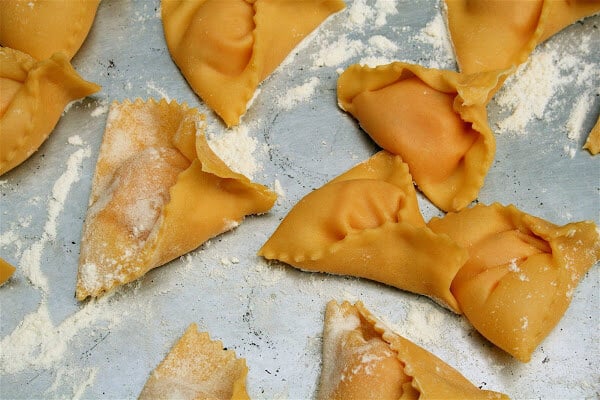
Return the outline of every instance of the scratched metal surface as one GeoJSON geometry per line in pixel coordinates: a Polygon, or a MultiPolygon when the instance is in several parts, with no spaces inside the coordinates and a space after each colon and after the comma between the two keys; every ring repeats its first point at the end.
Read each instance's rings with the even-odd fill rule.
{"type": "MultiPolygon", "coordinates": [[[[136,398],[148,376],[191,321],[246,359],[250,369],[247,384],[251,398],[312,399],[318,382],[323,311],[327,300],[359,300],[405,335],[453,365],[477,385],[506,393],[515,398],[597,398],[600,389],[599,308],[600,274],[596,265],[578,286],[567,314],[526,364],[515,361],[480,337],[466,321],[423,298],[365,280],[300,272],[284,265],[267,265],[254,255],[290,208],[304,195],[377,151],[352,118],[337,107],[335,87],[339,69],[365,59],[394,59],[454,69],[452,56],[417,37],[441,11],[436,0],[401,1],[390,4],[368,0],[371,12],[353,14],[361,3],[348,2],[348,9],[329,19],[266,80],[241,125],[260,143],[254,156],[262,168],[254,180],[272,186],[277,179],[286,193],[268,215],[247,218],[237,229],[212,240],[189,255],[148,273],[145,277],[97,301],[78,303],[74,298],[79,242],[95,164],[107,114],[100,112],[113,100],[166,96],[206,111],[212,133],[225,134],[225,128],[192,92],[170,58],[164,42],[157,1],[104,0],[100,6],[92,31],[72,63],[84,78],[102,84],[103,91],[73,106],[66,112],[48,141],[26,162],[1,178],[0,253],[19,270],[0,290],[2,350],[0,392],[1,398],[136,398]],[[313,96],[287,109],[279,100],[288,90],[306,83],[318,78],[313,96]],[[323,58],[323,50],[355,41],[363,43],[356,52],[349,48],[343,61],[323,58]],[[399,46],[392,57],[375,45],[382,35],[399,46]],[[64,202],[51,194],[67,182],[64,202]],[[77,177],[65,175],[69,162],[76,162],[77,177]],[[55,236],[47,234],[51,224],[57,227],[55,236]]],[[[591,111],[582,125],[587,133],[599,115],[599,72],[589,82],[559,85],[546,107],[548,117],[530,121],[526,134],[498,134],[496,157],[478,201],[512,203],[525,211],[559,224],[586,219],[599,222],[600,163],[581,148],[586,134],[569,139],[564,126],[582,93],[590,93],[591,111]]],[[[600,71],[600,16],[572,25],[549,41],[597,72],[600,71]],[[587,37],[589,52],[577,47],[587,37]]],[[[507,110],[493,100],[489,106],[491,127],[506,116],[507,110]]],[[[438,212],[421,197],[422,210],[427,219],[438,212]]]]}

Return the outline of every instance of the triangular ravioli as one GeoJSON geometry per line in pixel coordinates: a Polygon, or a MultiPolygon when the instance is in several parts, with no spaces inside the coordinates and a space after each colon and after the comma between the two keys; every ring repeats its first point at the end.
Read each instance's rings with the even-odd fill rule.
{"type": "Polygon", "coordinates": [[[274,192],[231,170],[210,148],[203,134],[204,120],[197,110],[173,102],[137,101],[133,102],[112,103],[92,185],[89,207],[83,231],[77,285],[77,299],[82,300],[89,296],[97,296],[112,288],[135,280],[150,270],[194,249],[207,240],[236,226],[246,215],[266,212],[273,206],[276,196],[274,192]]]}
{"type": "Polygon", "coordinates": [[[586,221],[559,226],[525,213],[512,206],[505,206],[495,203],[488,206],[483,204],[438,218],[433,218],[427,225],[436,233],[448,236],[469,253],[469,258],[453,280],[451,290],[466,317],[483,336],[521,361],[527,362],[535,349],[559,321],[569,305],[575,288],[584,275],[600,258],[600,240],[598,231],[594,223],[586,221]]]}
{"type": "Polygon", "coordinates": [[[292,49],[330,15],[344,8],[344,2],[340,0],[309,0],[299,1],[277,0],[236,0],[232,1],[212,0],[161,0],[163,27],[168,48],[173,59],[192,88],[212,110],[216,112],[228,126],[237,125],[257,87],[285,58],[292,49]]]}
{"type": "Polygon", "coordinates": [[[354,116],[361,126],[378,145],[391,153],[400,155],[409,166],[411,174],[420,190],[437,206],[445,211],[458,210],[465,207],[476,198],[494,158],[495,150],[495,139],[488,125],[486,104],[507,73],[503,71],[466,75],[399,62],[373,68],[366,66],[352,65],[340,76],[337,86],[337,96],[340,107],[354,116]]]}
{"type": "Polygon", "coordinates": [[[248,371],[245,359],[238,359],[232,350],[224,350],[222,342],[211,340],[208,333],[198,331],[196,324],[191,324],[163,360],[150,375],[138,398],[142,400],[159,399],[214,399],[245,400],[249,399],[246,389],[246,378],[248,371]]]}
{"type": "Polygon", "coordinates": [[[73,68],[64,54],[58,52],[47,59],[37,61],[26,53],[6,47],[0,47],[0,175],[12,169],[31,156],[48,137],[58,122],[67,104],[74,100],[88,96],[100,90],[100,86],[82,79],[73,68]]]}
{"type": "Polygon", "coordinates": [[[420,213],[411,176],[401,158],[382,150],[368,160],[307,195],[295,205],[261,249],[258,254],[268,259],[276,259],[301,269],[367,278],[406,290],[430,296],[441,304],[457,312],[459,308],[449,289],[452,280],[458,270],[466,260],[467,253],[444,235],[437,235],[427,228],[420,213]]]}
{"type": "Polygon", "coordinates": [[[317,400],[349,400],[452,399],[509,399],[506,395],[496,392],[479,389],[453,368],[431,353],[393,332],[365,308],[360,301],[353,305],[347,302],[340,304],[331,300],[326,307],[323,338],[323,359],[317,400]]]}
{"type": "Polygon", "coordinates": [[[0,44],[26,53],[38,60],[45,60],[57,52],[61,52],[70,60],[77,52],[86,38],[92,26],[100,0],[34,0],[30,1],[18,0],[1,0],[0,5],[0,44]]]}
{"type": "Polygon", "coordinates": [[[496,0],[477,1],[467,0],[445,0],[448,27],[460,70],[464,73],[471,73],[515,67],[524,62],[537,45],[559,31],[577,20],[600,11],[600,2],[581,0],[538,0],[518,1],[496,0]]]}

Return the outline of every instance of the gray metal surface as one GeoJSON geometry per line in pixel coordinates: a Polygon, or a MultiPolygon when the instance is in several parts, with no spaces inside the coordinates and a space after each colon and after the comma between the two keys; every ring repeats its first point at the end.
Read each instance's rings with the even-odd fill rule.
{"type": "MultiPolygon", "coordinates": [[[[49,139],[27,162],[0,178],[0,255],[19,268],[14,277],[0,289],[1,398],[136,398],[149,374],[192,321],[246,360],[250,370],[247,383],[251,398],[312,399],[320,373],[322,320],[325,305],[330,299],[360,301],[406,336],[454,366],[477,385],[509,394],[513,398],[597,398],[600,391],[599,302],[600,274],[596,265],[583,279],[564,318],[534,354],[530,363],[519,363],[486,341],[461,317],[452,314],[427,299],[372,282],[352,278],[305,273],[284,265],[268,265],[254,254],[300,197],[374,153],[376,148],[351,117],[337,107],[335,87],[339,69],[366,59],[394,59],[453,69],[455,64],[447,50],[423,39],[426,26],[441,12],[438,1],[366,1],[371,11],[365,15],[362,1],[348,2],[348,8],[327,21],[266,80],[241,125],[259,144],[254,156],[261,169],[253,179],[272,187],[277,179],[285,193],[269,214],[247,218],[240,226],[99,301],[78,303],[74,297],[80,235],[109,102],[116,100],[166,97],[195,106],[206,112],[212,134],[228,134],[222,124],[194,95],[170,58],[164,42],[158,1],[105,0],[101,3],[92,31],[72,63],[84,78],[103,85],[102,91],[68,109],[49,139]],[[316,78],[313,95],[291,107],[282,106],[281,95],[316,78]],[[345,43],[349,46],[344,58],[322,57],[345,43]],[[379,45],[381,35],[397,45],[393,53],[379,45]]],[[[497,154],[478,201],[512,203],[523,210],[559,224],[585,219],[599,222],[600,163],[580,148],[597,117],[600,106],[600,16],[575,24],[551,39],[547,45],[565,52],[556,62],[570,55],[596,72],[579,84],[565,78],[550,95],[543,118],[533,118],[521,134],[506,132],[497,135],[497,154]],[[589,94],[590,110],[581,127],[585,133],[571,139],[564,128],[579,98],[589,94]],[[585,38],[588,48],[579,46],[585,38]]],[[[510,111],[493,99],[489,107],[492,130],[510,111]]],[[[439,212],[425,200],[420,198],[426,220],[439,212]]]]}

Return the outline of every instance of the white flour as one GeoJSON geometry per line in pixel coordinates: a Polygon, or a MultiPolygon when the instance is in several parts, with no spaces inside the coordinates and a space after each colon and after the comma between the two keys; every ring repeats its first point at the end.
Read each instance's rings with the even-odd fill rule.
{"type": "Polygon", "coordinates": [[[560,82],[560,72],[556,65],[555,55],[546,52],[533,55],[514,75],[508,78],[496,99],[499,105],[512,109],[512,114],[504,120],[498,122],[498,127],[501,132],[508,131],[524,134],[529,121],[534,118],[541,119],[550,99],[554,95],[557,86],[560,82]]]}
{"type": "Polygon", "coordinates": [[[549,119],[553,117],[549,112],[549,107],[564,87],[573,86],[581,86],[582,97],[578,101],[576,107],[565,128],[570,139],[579,137],[584,110],[583,99],[591,97],[589,83],[597,72],[578,61],[590,46],[587,40],[582,40],[576,48],[565,48],[554,42],[544,43],[539,46],[524,64],[519,67],[515,74],[508,78],[494,99],[500,106],[509,111],[509,115],[496,123],[497,133],[506,133],[527,134],[527,124],[534,120],[549,119]]]}
{"type": "Polygon", "coordinates": [[[567,134],[568,138],[574,141],[578,141],[583,133],[583,125],[587,117],[590,113],[592,101],[588,96],[583,95],[577,102],[573,108],[569,117],[566,124],[567,134]]]}
{"type": "Polygon", "coordinates": [[[301,85],[288,89],[287,92],[279,97],[277,105],[281,108],[285,110],[290,110],[295,106],[300,103],[305,102],[310,99],[313,95],[317,87],[320,83],[319,79],[315,77],[311,77],[308,81],[301,85]]]}
{"type": "Polygon", "coordinates": [[[347,61],[356,56],[364,50],[364,44],[359,40],[349,39],[347,35],[343,35],[334,42],[329,44],[325,44],[317,53],[312,56],[313,62],[313,69],[320,67],[332,67],[337,66],[347,61]]]}
{"type": "Polygon", "coordinates": [[[273,186],[273,189],[278,196],[278,199],[282,199],[286,197],[286,195],[285,191],[283,187],[278,179],[275,179],[273,186]]]}
{"type": "Polygon", "coordinates": [[[154,81],[150,81],[146,83],[147,90],[146,90],[148,94],[157,94],[162,98],[164,98],[167,102],[171,102],[171,97],[168,95],[165,89],[158,87],[154,81]]]}
{"type": "Polygon", "coordinates": [[[93,117],[98,117],[104,115],[108,112],[110,106],[105,100],[104,102],[100,102],[98,106],[93,110],[91,111],[90,115],[93,117]]]}
{"type": "Polygon", "coordinates": [[[443,69],[455,64],[454,52],[449,33],[446,26],[445,20],[441,13],[438,13],[425,27],[425,28],[414,37],[414,40],[431,46],[436,55],[436,57],[430,61],[428,66],[426,67],[443,69]]]}
{"type": "MultiPolygon", "coordinates": [[[[393,1],[382,0],[376,1],[375,5],[367,5],[364,0],[357,0],[352,3],[346,11],[348,17],[345,23],[348,32],[353,33],[334,36],[324,34],[321,39],[321,45],[312,57],[314,70],[320,67],[340,67],[345,70],[351,60],[360,57],[356,62],[373,67],[397,61],[407,60],[403,50],[407,43],[398,43],[382,35],[377,34],[364,38],[355,38],[355,34],[362,32],[368,26],[383,27],[388,18],[398,13],[393,1]]],[[[408,42],[408,44],[424,45],[432,48],[432,52],[428,50],[426,51],[436,55],[426,66],[436,68],[446,68],[455,66],[454,55],[448,32],[442,14],[438,12],[434,17],[421,31],[417,31],[408,42]]],[[[410,31],[411,26],[401,26],[397,28],[406,31],[410,31]]]]}
{"type": "Polygon", "coordinates": [[[217,135],[212,132],[208,132],[207,136],[207,140],[212,150],[234,171],[242,174],[252,180],[256,174],[261,168],[254,157],[254,154],[257,149],[257,140],[249,135],[249,129],[247,125],[239,125],[217,135]]]}
{"type": "Polygon", "coordinates": [[[89,146],[77,150],[68,157],[66,170],[54,184],[52,191],[52,195],[47,204],[48,214],[42,235],[40,240],[32,245],[24,251],[19,264],[19,268],[34,286],[40,288],[45,294],[48,290],[47,281],[45,276],[41,270],[41,262],[42,254],[47,245],[53,241],[56,237],[56,229],[57,220],[64,207],[68,195],[71,188],[81,177],[81,165],[84,159],[89,158],[91,154],[91,150],[89,146]]]}
{"type": "MultiPolygon", "coordinates": [[[[49,281],[42,270],[43,255],[49,245],[56,239],[57,225],[72,187],[81,179],[81,165],[91,154],[90,146],[78,149],[69,156],[65,171],[55,182],[47,206],[48,213],[41,239],[29,246],[23,253],[19,262],[19,270],[26,276],[33,286],[39,289],[42,296],[40,304],[34,312],[26,315],[13,332],[3,338],[0,344],[0,374],[14,374],[28,370],[53,369],[68,353],[70,344],[74,337],[100,320],[110,320],[115,323],[127,313],[123,312],[112,315],[104,306],[109,298],[97,303],[91,302],[56,326],[52,320],[48,306],[49,281]]],[[[65,379],[64,374],[59,370],[55,381],[46,394],[50,394],[66,383],[76,385],[82,372],[79,368],[76,374],[69,374],[69,379],[65,379]]],[[[71,137],[69,143],[79,146],[82,144],[79,137],[71,137]]],[[[15,234],[10,231],[2,235],[3,240],[14,238],[15,234]]],[[[90,384],[94,374],[90,374],[79,392],[90,384]]],[[[80,397],[74,390],[75,398],[80,397]]]]}

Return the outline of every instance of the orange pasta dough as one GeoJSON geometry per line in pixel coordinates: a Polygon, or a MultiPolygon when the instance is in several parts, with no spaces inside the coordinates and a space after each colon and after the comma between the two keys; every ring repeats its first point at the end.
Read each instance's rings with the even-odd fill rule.
{"type": "Polygon", "coordinates": [[[15,272],[16,268],[4,260],[5,259],[0,258],[0,285],[1,285],[8,281],[13,274],[15,272]]]}
{"type": "Polygon", "coordinates": [[[544,0],[544,7],[547,8],[548,15],[543,26],[543,33],[540,38],[540,41],[544,41],[561,30],[575,22],[588,16],[596,14],[600,12],[600,2],[597,0],[544,0]]]}
{"type": "Polygon", "coordinates": [[[496,203],[489,206],[480,205],[455,213],[450,213],[442,218],[433,218],[427,225],[436,233],[450,236],[458,245],[468,250],[469,258],[453,280],[451,290],[465,315],[477,330],[489,340],[521,361],[528,362],[531,354],[558,322],[570,303],[574,289],[587,270],[600,259],[600,241],[595,224],[591,222],[580,222],[559,226],[520,211],[513,206],[504,207],[496,203]]]}
{"type": "Polygon", "coordinates": [[[529,1],[507,0],[445,0],[448,26],[460,70],[465,73],[472,73],[489,70],[505,69],[523,63],[538,44],[577,20],[600,11],[600,2],[585,0],[535,0],[529,1]]]}
{"type": "Polygon", "coordinates": [[[303,1],[269,0],[236,0],[232,1],[210,0],[161,0],[162,18],[167,45],[173,59],[192,88],[210,108],[214,110],[228,126],[237,125],[257,87],[284,59],[295,46],[329,16],[345,7],[342,0],[309,0],[303,1]]]}
{"type": "Polygon", "coordinates": [[[0,5],[0,44],[26,53],[39,60],[47,59],[55,53],[60,52],[64,53],[69,60],[76,54],[87,36],[93,23],[100,0],[1,0],[0,5]]]}
{"type": "Polygon", "coordinates": [[[479,389],[453,368],[431,353],[393,332],[372,314],[359,302],[353,305],[347,302],[340,304],[331,300],[326,307],[323,338],[323,359],[317,399],[322,400],[342,399],[346,400],[453,399],[509,399],[506,395],[496,392],[479,389]]]}
{"type": "Polygon", "coordinates": [[[79,76],[62,53],[57,53],[48,59],[38,62],[25,53],[3,46],[0,50],[0,175],[12,169],[31,156],[48,137],[56,125],[66,105],[72,101],[92,94],[101,89],[98,85],[84,80],[79,76]]]}
{"type": "Polygon", "coordinates": [[[468,76],[449,71],[429,69],[416,65],[398,62],[373,68],[356,65],[350,66],[338,79],[338,99],[340,107],[354,116],[361,126],[378,145],[392,153],[400,155],[409,166],[410,172],[421,191],[436,205],[445,211],[458,210],[466,206],[477,197],[495,153],[495,140],[487,121],[486,104],[506,72],[487,73],[468,76]]]}
{"type": "Polygon", "coordinates": [[[191,324],[163,360],[150,375],[138,398],[141,400],[166,398],[187,399],[220,399],[243,400],[249,399],[246,389],[246,378],[248,371],[245,359],[238,359],[232,350],[224,350],[221,341],[212,341],[207,332],[199,332],[196,324],[191,324]]]}
{"type": "Polygon", "coordinates": [[[115,287],[137,279],[151,269],[159,266],[194,249],[210,238],[235,227],[246,215],[266,212],[273,206],[276,196],[272,191],[231,170],[211,150],[203,134],[204,120],[197,110],[174,102],[136,101],[137,102],[112,103],[92,185],[92,192],[83,232],[77,286],[77,299],[82,300],[89,296],[97,296],[115,287]]]}
{"type": "Polygon", "coordinates": [[[303,198],[288,214],[258,253],[266,258],[283,261],[300,269],[363,277],[413,292],[427,295],[454,311],[459,312],[459,308],[449,289],[451,282],[458,270],[466,260],[466,252],[447,237],[435,234],[426,227],[419,210],[411,177],[406,166],[398,156],[382,151],[303,198]]]}
{"type": "Polygon", "coordinates": [[[596,123],[590,132],[583,147],[588,150],[591,154],[595,155],[600,152],[600,116],[596,123]]]}

